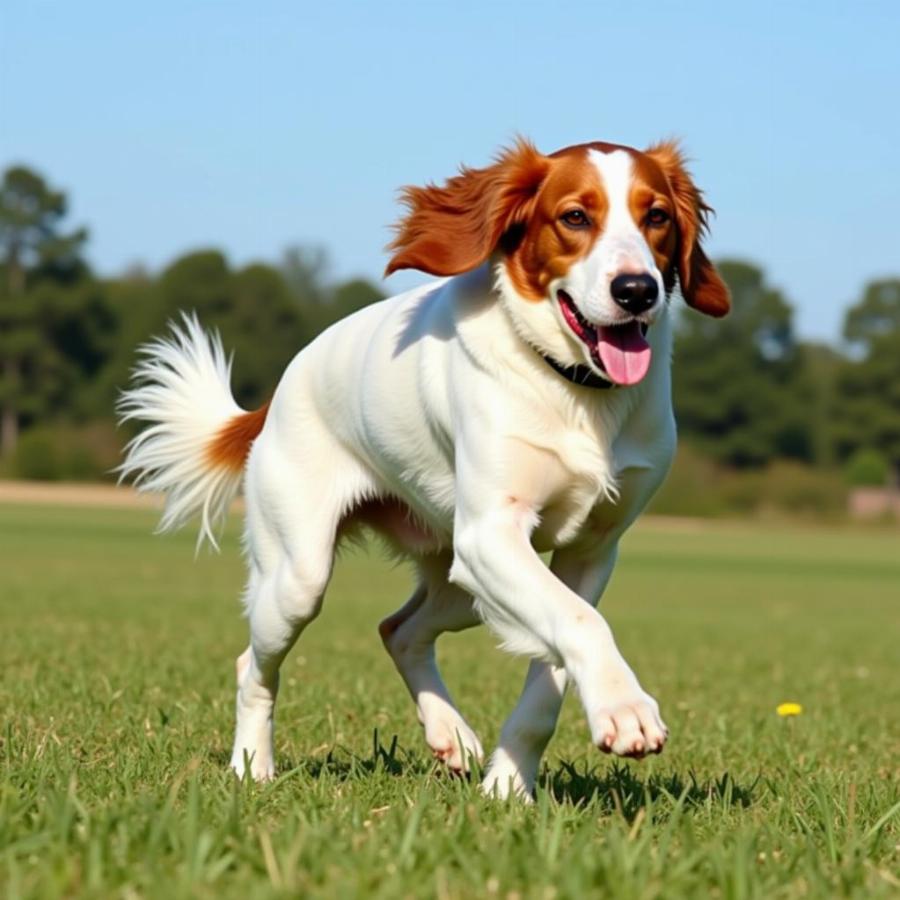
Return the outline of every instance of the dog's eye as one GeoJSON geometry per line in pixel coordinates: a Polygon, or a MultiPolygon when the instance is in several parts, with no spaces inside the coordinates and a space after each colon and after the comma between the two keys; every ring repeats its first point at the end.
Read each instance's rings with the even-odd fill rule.
{"type": "Polygon", "coordinates": [[[671,219],[667,211],[661,208],[652,208],[647,215],[647,223],[652,226],[660,226],[665,224],[671,219]]]}
{"type": "Polygon", "coordinates": [[[590,226],[590,221],[584,211],[580,209],[573,209],[563,214],[560,218],[563,223],[572,228],[584,228],[590,226]]]}

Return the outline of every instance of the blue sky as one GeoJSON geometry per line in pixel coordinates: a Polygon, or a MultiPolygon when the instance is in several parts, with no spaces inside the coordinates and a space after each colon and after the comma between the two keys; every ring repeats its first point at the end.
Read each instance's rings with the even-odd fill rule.
{"type": "MultiPolygon", "coordinates": [[[[0,11],[0,164],[24,160],[71,193],[73,220],[91,227],[90,259],[102,273],[114,273],[138,261],[155,269],[189,248],[221,246],[235,263],[279,257],[285,246],[300,243],[326,246],[336,277],[360,274],[380,279],[398,185],[447,177],[460,162],[483,164],[518,132],[531,136],[547,152],[578,141],[602,139],[642,146],[662,136],[679,135],[692,157],[695,176],[717,210],[710,247],[713,256],[737,256],[759,262],[797,308],[797,329],[803,336],[836,340],[844,311],[868,278],[900,273],[900,3],[890,2],[570,2],[344,2],[120,2],[5,0],[0,11]]],[[[393,292],[422,279],[408,272],[391,278],[384,288],[393,292]]]]}

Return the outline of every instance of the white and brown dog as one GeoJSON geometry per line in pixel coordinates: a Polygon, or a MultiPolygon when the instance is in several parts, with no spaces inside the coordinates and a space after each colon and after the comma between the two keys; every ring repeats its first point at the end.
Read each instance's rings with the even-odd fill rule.
{"type": "Polygon", "coordinates": [[[331,327],[294,357],[266,407],[245,413],[230,395],[229,366],[219,342],[188,316],[171,338],[150,344],[121,403],[121,415],[153,423],[130,443],[123,469],[144,489],[168,495],[162,528],[175,527],[199,512],[207,539],[243,481],[249,577],[245,600],[251,643],[238,660],[237,725],[231,766],[262,780],[274,775],[273,722],[280,664],[302,631],[317,615],[331,574],[336,544],[355,524],[373,527],[416,564],[420,582],[408,603],[380,625],[381,636],[417,706],[429,748],[455,770],[482,756],[480,741],[455,706],[435,665],[437,636],[485,622],[509,650],[533,657],[523,691],[486,769],[487,791],[530,795],[569,680],[575,683],[594,742],[603,751],[632,757],[662,750],[667,734],[655,700],[643,690],[595,607],[611,575],[620,537],[645,506],[667,473],[676,441],[670,394],[671,298],[678,295],[701,312],[720,317],[729,309],[728,291],[700,246],[709,210],[674,145],[664,142],[645,151],[604,143],[573,146],[547,156],[521,141],[485,169],[465,169],[442,186],[406,189],[407,214],[399,226],[387,272],[412,267],[445,278],[363,309],[331,327]],[[553,551],[549,569],[537,554],[553,551]]]}

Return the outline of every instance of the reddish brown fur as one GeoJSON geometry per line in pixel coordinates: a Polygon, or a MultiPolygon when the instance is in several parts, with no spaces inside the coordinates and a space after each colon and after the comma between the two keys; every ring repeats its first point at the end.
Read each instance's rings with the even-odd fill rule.
{"type": "Polygon", "coordinates": [[[608,210],[608,200],[595,167],[591,165],[583,147],[573,147],[549,157],[550,169],[542,184],[532,215],[524,227],[517,245],[507,253],[507,271],[518,292],[529,300],[538,301],[546,299],[549,281],[565,274],[573,263],[585,256],[603,231],[608,210]],[[560,225],[560,215],[575,207],[584,210],[590,219],[591,227],[574,230],[560,225]]]}
{"type": "Polygon", "coordinates": [[[677,256],[680,230],[677,224],[676,205],[667,177],[660,166],[650,157],[637,151],[630,151],[633,159],[633,182],[629,199],[630,211],[633,219],[639,226],[653,254],[658,269],[662,273],[667,291],[672,289],[677,271],[677,256]],[[652,208],[664,209],[672,219],[660,226],[650,226],[647,222],[647,216],[652,208]]]}
{"type": "Polygon", "coordinates": [[[206,448],[206,456],[208,465],[213,468],[226,468],[235,472],[242,470],[251,446],[253,442],[262,430],[269,408],[268,402],[256,410],[242,413],[234,417],[222,427],[206,448]]]}
{"type": "Polygon", "coordinates": [[[658,165],[666,175],[675,205],[675,218],[679,233],[679,251],[677,266],[682,294],[687,303],[701,312],[716,317],[724,316],[730,309],[730,292],[701,247],[701,240],[708,230],[708,216],[713,210],[705,201],[702,193],[694,184],[686,168],[683,155],[674,141],[664,141],[649,148],[644,156],[658,165]]]}
{"type": "Polygon", "coordinates": [[[462,168],[460,174],[448,180],[444,186],[408,187],[402,191],[403,202],[409,207],[409,215],[399,223],[396,238],[388,247],[395,252],[386,269],[386,275],[403,268],[415,268],[436,275],[453,275],[475,268],[491,254],[503,236],[517,225],[527,221],[534,196],[550,164],[531,143],[521,140],[511,149],[504,151],[493,165],[483,169],[462,168]]]}
{"type": "Polygon", "coordinates": [[[513,149],[504,152],[493,165],[483,169],[464,169],[443,186],[407,187],[402,195],[409,209],[390,248],[394,252],[385,273],[412,267],[436,275],[453,275],[475,268],[499,250],[503,255],[508,273],[520,296],[536,302],[546,299],[548,282],[564,274],[577,259],[585,257],[604,229],[608,203],[599,175],[587,157],[590,148],[605,152],[621,149],[631,154],[635,162],[635,178],[630,200],[632,216],[647,240],[669,290],[678,274],[685,300],[700,311],[718,317],[729,311],[728,291],[700,246],[710,209],[688,175],[676,144],[664,141],[644,153],[623,146],[601,143],[577,145],[544,157],[531,144],[521,140],[513,149]],[[586,211],[591,223],[589,228],[569,229],[560,224],[560,216],[574,206],[586,211]],[[650,226],[645,219],[652,205],[669,211],[675,225],[650,226]]]}

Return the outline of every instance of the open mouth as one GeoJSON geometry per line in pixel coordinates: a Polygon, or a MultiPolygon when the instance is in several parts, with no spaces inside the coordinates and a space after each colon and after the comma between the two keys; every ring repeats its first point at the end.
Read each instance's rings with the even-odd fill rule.
{"type": "Polygon", "coordinates": [[[613,326],[595,325],[587,321],[577,308],[572,298],[564,290],[558,290],[557,297],[560,308],[570,329],[586,346],[594,363],[611,382],[624,386],[636,384],[644,378],[650,366],[652,351],[645,337],[647,326],[636,320],[613,326]]]}

